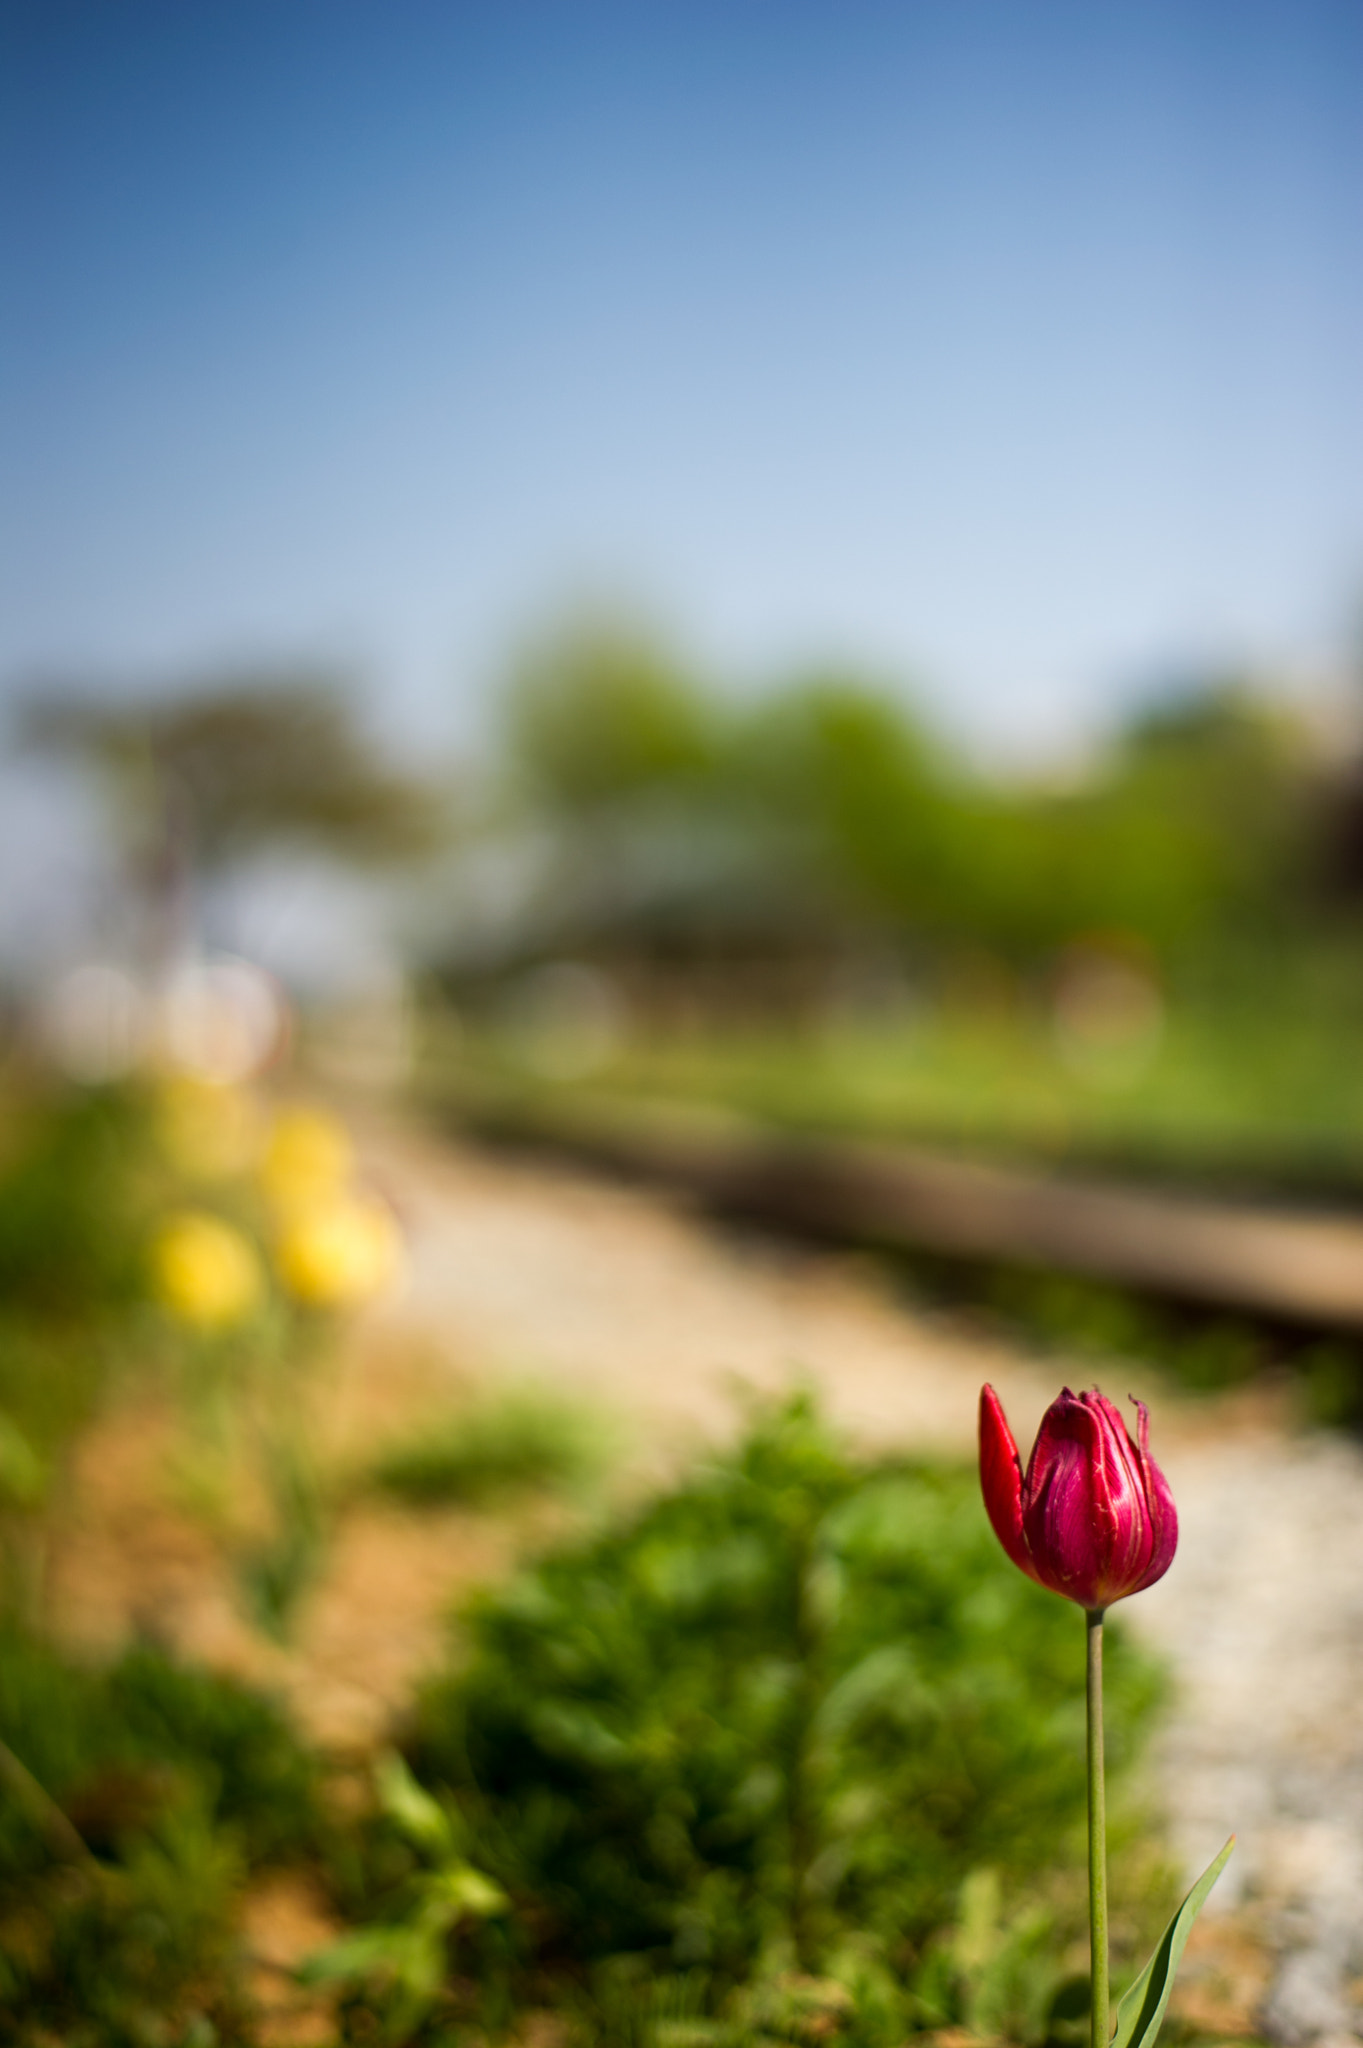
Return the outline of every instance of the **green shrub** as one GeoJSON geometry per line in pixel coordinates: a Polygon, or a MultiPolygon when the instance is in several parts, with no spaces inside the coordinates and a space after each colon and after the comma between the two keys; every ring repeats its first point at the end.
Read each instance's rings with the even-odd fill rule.
{"type": "Polygon", "coordinates": [[[28,1888],[26,1916],[7,1915],[7,1941],[0,1948],[0,2040],[37,2048],[59,2039],[68,2048],[212,2048],[253,2041],[248,2009],[237,1980],[236,1912],[244,1869],[237,1846],[192,1799],[167,1809],[126,1843],[123,1856],[88,1875],[77,1871],[52,1872],[28,1888]]]}
{"type": "Polygon", "coordinates": [[[0,1295],[8,1315],[67,1325],[112,1308],[124,1308],[142,1292],[143,1209],[138,1171],[149,1148],[149,1113],[145,1101],[133,1090],[71,1091],[46,1100],[21,1125],[0,1169],[0,1295]]]}
{"type": "Polygon", "coordinates": [[[149,1129],[147,1105],[133,1090],[39,1092],[20,1112],[10,1101],[0,1102],[0,1537],[0,1609],[32,1610],[41,1603],[41,1523],[61,1494],[64,1470],[76,1440],[94,1418],[129,1350],[127,1342],[144,1291],[142,1270],[149,1129]]]}
{"type": "Polygon", "coordinates": [[[107,1671],[74,1663],[39,1641],[11,1630],[0,1639],[0,1737],[36,1783],[26,1794],[11,1765],[0,1801],[0,2041],[61,2040],[75,2044],[226,2042],[250,2038],[236,1981],[236,1918],[242,1884],[250,1867],[272,1858],[316,1852],[321,1842],[315,1766],[273,1706],[241,1685],[174,1662],[152,1648],[134,1648],[107,1671]],[[93,1860],[61,1855],[60,1824],[45,1801],[52,1801],[93,1853],[93,1860]]]}
{"type": "MultiPolygon", "coordinates": [[[[74,1662],[29,1635],[8,1630],[0,1640],[0,1736],[102,1852],[154,1811],[192,1795],[212,1823],[231,1827],[252,1863],[287,1854],[310,1844],[317,1825],[316,1767],[272,1702],[233,1680],[185,1665],[148,1646],[133,1647],[107,1670],[74,1662]]],[[[0,1885],[29,1869],[37,1849],[32,1821],[8,1800],[0,1808],[0,1885]]]]}
{"type": "MultiPolygon", "coordinates": [[[[813,2027],[879,2040],[976,2012],[1040,2040],[1078,1916],[1084,1814],[1083,1633],[1076,1612],[1015,1572],[989,1532],[973,1474],[904,1462],[863,1467],[833,1444],[802,1401],[760,1421],[733,1454],[608,1534],[563,1549],[473,1610],[468,1658],[424,1695],[409,1752],[418,1775],[461,1815],[463,1854],[513,1901],[513,1923],[468,1932],[463,1968],[488,1987],[499,1970],[525,1995],[568,2001],[594,2033],[662,2036],[702,2024],[801,2039],[800,1999],[831,1999],[840,2014],[813,2027]],[[993,1934],[969,1940],[983,1913],[993,1934]]],[[[1109,1749],[1119,1780],[1159,1694],[1157,1673],[1114,1631],[1109,1682],[1109,1749]]]]}

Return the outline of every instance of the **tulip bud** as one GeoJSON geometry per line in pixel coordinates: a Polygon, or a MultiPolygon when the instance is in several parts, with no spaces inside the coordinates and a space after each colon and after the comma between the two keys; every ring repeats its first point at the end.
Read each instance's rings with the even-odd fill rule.
{"type": "Polygon", "coordinates": [[[1138,1401],[1138,1441],[1133,1442],[1118,1407],[1096,1390],[1075,1395],[1065,1388],[1045,1414],[1024,1475],[1017,1446],[996,1393],[987,1384],[982,1390],[980,1408],[980,1456],[983,1497],[994,1530],[1010,1559],[1039,1583],[1095,1612],[1156,1582],[1170,1566],[1177,1543],[1177,1514],[1167,1483],[1148,1453],[1148,1409],[1138,1401]]]}

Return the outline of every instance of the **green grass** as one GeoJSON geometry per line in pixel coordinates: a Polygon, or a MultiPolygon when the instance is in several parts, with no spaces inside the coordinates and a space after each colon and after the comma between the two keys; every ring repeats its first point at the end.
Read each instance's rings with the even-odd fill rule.
{"type": "Polygon", "coordinates": [[[1260,962],[1208,987],[1175,992],[1162,1036],[1147,1063],[1129,1071],[1079,1072],[1061,1055],[1040,990],[1019,986],[994,1006],[940,1001],[920,1016],[883,1024],[842,1022],[639,1030],[605,1065],[580,1081],[553,1082],[495,1033],[468,1032],[453,1053],[441,1052],[438,1023],[433,1029],[428,1084],[437,1091],[495,1094],[531,1102],[647,1099],[732,1110],[792,1130],[926,1141],[962,1148],[1143,1172],[1323,1191],[1363,1191],[1363,985],[1351,962],[1260,962]]]}
{"type": "Polygon", "coordinates": [[[602,1420],[544,1390],[524,1387],[501,1395],[481,1397],[384,1447],[367,1470],[366,1483],[376,1491],[414,1507],[487,1506],[519,1495],[578,1490],[599,1474],[610,1450],[602,1420]]]}

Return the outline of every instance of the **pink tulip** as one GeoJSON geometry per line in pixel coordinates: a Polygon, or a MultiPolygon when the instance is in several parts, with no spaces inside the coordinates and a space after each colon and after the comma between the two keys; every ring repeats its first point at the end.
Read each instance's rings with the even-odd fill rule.
{"type": "Polygon", "coordinates": [[[1011,1560],[1036,1581],[1094,1613],[1157,1582],[1172,1561],[1177,1543],[1177,1515],[1168,1484],[1148,1453],[1148,1409],[1138,1401],[1139,1437],[1134,1443],[1117,1406],[1096,1390],[1075,1395],[1065,1388],[1046,1412],[1024,1475],[1016,1443],[994,1389],[984,1386],[980,1406],[980,1459],[983,1496],[993,1529],[1011,1560]]]}

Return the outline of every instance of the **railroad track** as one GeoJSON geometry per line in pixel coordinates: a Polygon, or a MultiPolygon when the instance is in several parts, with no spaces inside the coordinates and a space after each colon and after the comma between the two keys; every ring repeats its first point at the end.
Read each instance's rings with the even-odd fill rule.
{"type": "Polygon", "coordinates": [[[1214,1197],[1094,1175],[977,1161],[914,1145],[791,1135],[730,1116],[643,1103],[520,1100],[474,1097],[456,1102],[454,1112],[465,1131],[500,1142],[538,1146],[684,1195],[715,1215],[756,1221],[829,1241],[870,1244],[891,1250],[1065,1272],[1174,1301],[1304,1327],[1363,1333],[1363,1213],[1214,1197]]]}

